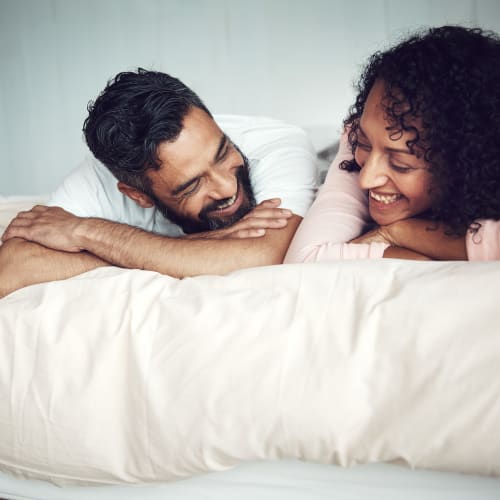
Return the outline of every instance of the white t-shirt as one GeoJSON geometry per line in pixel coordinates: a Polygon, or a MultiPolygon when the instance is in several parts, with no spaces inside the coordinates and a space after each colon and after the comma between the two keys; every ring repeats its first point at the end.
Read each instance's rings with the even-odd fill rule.
{"type": "MultiPolygon", "coordinates": [[[[289,209],[298,216],[303,216],[313,201],[317,185],[317,170],[315,152],[307,135],[302,129],[270,118],[229,115],[220,115],[214,117],[219,126],[250,160],[250,178],[257,204],[266,199],[278,197],[282,200],[281,206],[289,209]]],[[[97,217],[128,224],[171,237],[184,235],[181,228],[167,219],[155,208],[142,208],[118,190],[117,180],[105,166],[93,157],[89,155],[63,182],[50,198],[49,205],[59,206],[76,215],[83,217],[97,217]]]]}

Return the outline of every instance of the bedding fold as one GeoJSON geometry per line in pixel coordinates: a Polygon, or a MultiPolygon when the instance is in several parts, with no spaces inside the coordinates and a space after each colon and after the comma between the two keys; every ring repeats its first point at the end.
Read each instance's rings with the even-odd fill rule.
{"type": "Polygon", "coordinates": [[[0,470],[62,484],[98,484],[164,481],[225,469],[245,461],[291,458],[349,466],[357,463],[403,461],[413,467],[500,476],[500,385],[496,382],[500,352],[500,312],[496,299],[500,273],[499,263],[421,262],[385,260],[286,265],[244,270],[225,276],[207,276],[178,280],[147,271],[101,268],[68,280],[32,286],[15,292],[0,302],[0,470]]]}

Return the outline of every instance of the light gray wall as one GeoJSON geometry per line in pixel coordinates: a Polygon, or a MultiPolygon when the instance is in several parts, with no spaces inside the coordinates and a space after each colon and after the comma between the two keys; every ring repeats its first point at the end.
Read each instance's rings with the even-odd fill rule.
{"type": "Polygon", "coordinates": [[[0,195],[50,193],[86,152],[81,133],[87,102],[100,92],[108,79],[118,72],[139,66],[165,71],[177,76],[199,93],[213,112],[250,114],[274,116],[305,127],[312,132],[318,148],[334,139],[353,97],[352,84],[365,58],[374,50],[385,46],[409,30],[424,25],[456,24],[475,25],[500,31],[500,0],[489,0],[271,0],[0,0],[0,195]]]}

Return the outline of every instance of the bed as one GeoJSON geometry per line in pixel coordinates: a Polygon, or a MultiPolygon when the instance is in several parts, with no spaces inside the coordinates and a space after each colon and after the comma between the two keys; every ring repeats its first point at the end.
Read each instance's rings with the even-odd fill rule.
{"type": "MultiPolygon", "coordinates": [[[[227,276],[207,276],[178,280],[147,271],[103,268],[67,280],[28,287],[0,300],[0,498],[67,499],[249,498],[276,499],[368,498],[391,499],[491,499],[500,497],[500,385],[497,378],[500,353],[499,263],[413,262],[387,260],[278,266],[238,271],[227,276]]],[[[0,199],[0,226],[5,226],[14,213],[45,198],[10,198],[0,199]]]]}

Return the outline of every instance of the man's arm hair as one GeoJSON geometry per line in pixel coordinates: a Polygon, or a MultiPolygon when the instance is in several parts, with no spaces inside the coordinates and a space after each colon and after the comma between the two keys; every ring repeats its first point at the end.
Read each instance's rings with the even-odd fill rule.
{"type": "MultiPolygon", "coordinates": [[[[123,267],[151,270],[179,278],[204,274],[224,274],[236,269],[281,263],[290,241],[301,219],[296,214],[288,218],[286,226],[278,229],[266,229],[263,237],[230,237],[219,239],[210,237],[218,231],[196,237],[184,238],[171,238],[157,235],[130,226],[101,219],[80,219],[66,213],[65,220],[78,221],[71,231],[64,231],[53,224],[26,226],[26,219],[22,220],[20,225],[14,221],[3,236],[9,235],[0,251],[0,297],[20,288],[37,283],[65,279],[99,267],[112,264],[123,267]]],[[[243,233],[253,230],[243,229],[243,233]]]]}
{"type": "Polygon", "coordinates": [[[65,279],[99,267],[105,266],[110,264],[86,252],[78,253],[72,253],[53,250],[32,242],[19,238],[12,238],[0,246],[0,298],[29,285],[50,281],[65,279]]]}
{"type": "Polygon", "coordinates": [[[278,229],[266,229],[264,236],[256,238],[229,238],[225,239],[197,238],[171,238],[158,235],[126,225],[100,219],[83,219],[76,232],[75,239],[79,247],[117,266],[150,270],[178,278],[207,274],[225,274],[238,269],[277,264],[281,264],[291,239],[301,219],[298,215],[291,215],[286,226],[278,229]]]}

